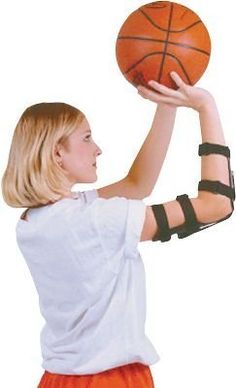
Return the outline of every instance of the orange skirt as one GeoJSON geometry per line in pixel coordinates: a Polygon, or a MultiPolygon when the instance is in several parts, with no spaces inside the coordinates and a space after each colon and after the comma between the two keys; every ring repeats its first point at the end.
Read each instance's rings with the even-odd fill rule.
{"type": "Polygon", "coordinates": [[[154,388],[154,383],[149,366],[139,363],[132,363],[95,374],[79,375],[70,375],[56,374],[45,371],[37,388],[154,388]]]}

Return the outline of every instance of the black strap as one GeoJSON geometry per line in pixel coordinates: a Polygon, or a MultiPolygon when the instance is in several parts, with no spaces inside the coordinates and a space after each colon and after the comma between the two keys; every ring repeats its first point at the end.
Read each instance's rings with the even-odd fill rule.
{"type": "Polygon", "coordinates": [[[183,238],[188,236],[196,232],[199,228],[199,223],[197,220],[195,212],[192,204],[187,194],[182,194],[184,195],[177,196],[176,199],[179,203],[181,207],[184,214],[185,220],[184,228],[185,226],[187,231],[188,232],[179,232],[178,234],[178,238],[183,238]]]}
{"type": "Polygon", "coordinates": [[[213,193],[216,193],[227,196],[229,198],[234,200],[235,198],[235,193],[234,188],[231,187],[220,182],[221,181],[202,180],[201,180],[198,185],[198,190],[203,191],[209,191],[213,193]]]}
{"type": "Polygon", "coordinates": [[[213,154],[221,154],[227,157],[230,157],[230,151],[229,147],[219,144],[215,144],[206,142],[199,145],[198,156],[213,154]]]}
{"type": "Polygon", "coordinates": [[[224,184],[219,181],[201,180],[198,186],[198,190],[210,191],[214,193],[218,193],[226,196],[231,199],[231,206],[234,211],[234,205],[233,201],[235,200],[235,190],[234,177],[234,173],[231,169],[230,162],[230,151],[229,147],[219,144],[215,144],[206,142],[199,145],[199,149],[198,152],[199,156],[213,154],[211,153],[221,154],[227,157],[228,161],[228,165],[229,177],[230,186],[224,184]]]}
{"type": "Polygon", "coordinates": [[[159,231],[157,233],[152,239],[152,241],[160,240],[163,242],[168,241],[171,239],[171,235],[169,226],[168,221],[164,207],[162,204],[157,204],[159,205],[152,205],[153,212],[158,226],[159,227],[159,231]]]}
{"type": "MultiPolygon", "coordinates": [[[[169,241],[173,233],[177,233],[180,239],[188,236],[194,233],[207,228],[220,222],[221,222],[230,217],[231,213],[227,215],[222,219],[211,223],[199,223],[196,217],[194,208],[187,194],[184,194],[176,197],[176,199],[179,203],[184,214],[185,220],[184,224],[170,229],[165,209],[162,204],[154,205],[151,206],[159,229],[156,234],[152,239],[152,241],[161,240],[162,242],[169,241]]],[[[212,153],[221,154],[228,158],[228,163],[230,186],[224,184],[219,181],[201,180],[198,185],[198,190],[203,190],[224,195],[231,199],[232,210],[234,210],[233,200],[235,200],[235,189],[233,172],[230,167],[230,152],[229,147],[218,144],[204,143],[199,146],[199,156],[208,155],[212,153]]]]}

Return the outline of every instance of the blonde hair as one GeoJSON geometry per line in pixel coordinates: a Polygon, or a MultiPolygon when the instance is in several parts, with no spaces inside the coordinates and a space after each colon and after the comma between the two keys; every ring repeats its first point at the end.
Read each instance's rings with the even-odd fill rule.
{"type": "Polygon", "coordinates": [[[65,103],[41,103],[30,106],[23,113],[18,122],[14,132],[9,154],[8,164],[2,179],[2,191],[5,202],[12,207],[37,207],[60,200],[67,191],[68,194],[69,182],[65,172],[56,160],[55,150],[57,145],[62,144],[66,149],[67,143],[67,139],[83,120],[85,116],[81,111],[74,107],[65,103]]]}

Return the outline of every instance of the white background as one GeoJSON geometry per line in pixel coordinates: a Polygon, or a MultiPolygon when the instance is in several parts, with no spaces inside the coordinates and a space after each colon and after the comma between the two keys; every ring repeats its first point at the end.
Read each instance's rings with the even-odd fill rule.
{"type": "MultiPolygon", "coordinates": [[[[87,115],[95,140],[104,152],[98,159],[98,181],[91,185],[79,184],[77,190],[97,188],[119,180],[126,175],[150,128],[155,110],[155,104],[139,96],[135,88],[125,80],[118,67],[115,56],[115,42],[120,27],[129,14],[145,2],[136,0],[104,1],[55,1],[9,0],[0,6],[0,28],[1,44],[0,101],[1,105],[0,126],[0,176],[4,171],[15,126],[24,109],[28,106],[38,102],[64,101],[79,108],[87,115]]],[[[235,366],[236,362],[236,326],[235,303],[236,294],[235,237],[235,215],[228,220],[182,240],[175,235],[169,243],[153,243],[149,241],[138,244],[146,268],[147,302],[146,332],[162,359],[151,367],[156,386],[160,388],[236,388],[235,366]]],[[[23,209],[9,208],[0,197],[1,267],[0,273],[1,317],[1,381],[4,388],[20,387],[29,388],[36,387],[42,374],[39,335],[44,322],[39,312],[38,297],[30,274],[15,241],[15,225],[23,209]]],[[[182,0],[183,4],[194,10],[206,24],[212,38],[212,53],[208,69],[197,85],[208,89],[214,94],[220,110],[226,141],[231,151],[231,168],[235,170],[236,147],[235,126],[235,78],[236,60],[234,55],[235,17],[233,0],[226,0],[223,4],[198,0],[182,0]]],[[[190,109],[180,107],[168,153],[159,178],[151,196],[144,200],[146,204],[166,202],[185,192],[190,196],[197,196],[197,185],[200,179],[200,159],[197,146],[201,143],[198,115],[190,109]]]]}

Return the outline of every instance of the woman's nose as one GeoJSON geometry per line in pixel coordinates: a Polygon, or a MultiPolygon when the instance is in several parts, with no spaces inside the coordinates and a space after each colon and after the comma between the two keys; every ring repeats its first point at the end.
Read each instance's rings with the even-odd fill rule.
{"type": "Polygon", "coordinates": [[[97,156],[101,155],[102,153],[102,149],[101,151],[100,147],[97,146],[97,156]]]}

